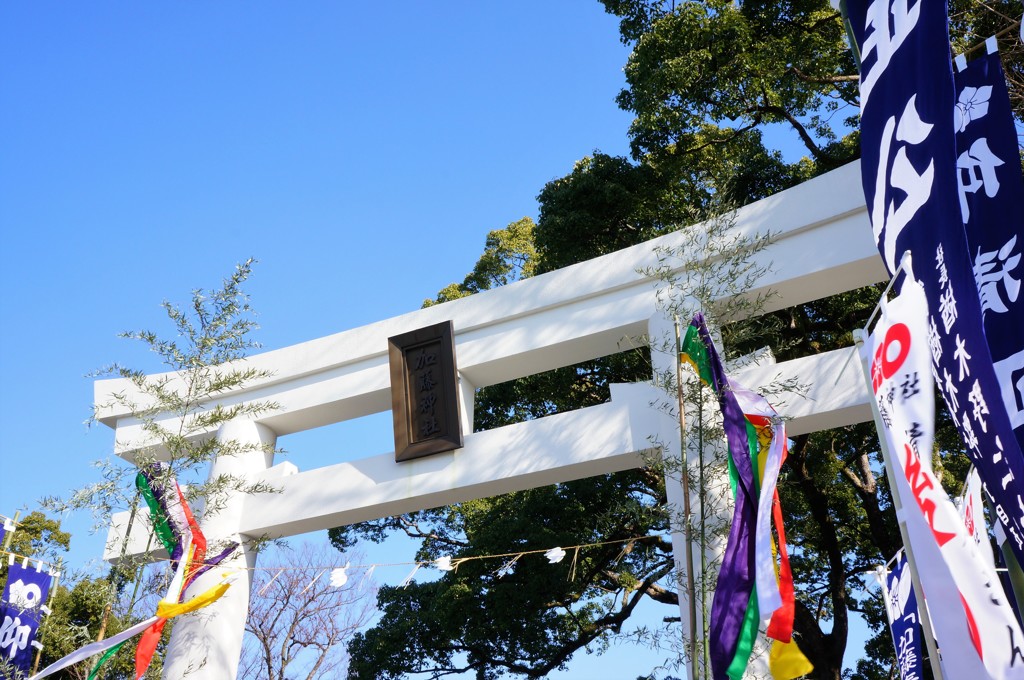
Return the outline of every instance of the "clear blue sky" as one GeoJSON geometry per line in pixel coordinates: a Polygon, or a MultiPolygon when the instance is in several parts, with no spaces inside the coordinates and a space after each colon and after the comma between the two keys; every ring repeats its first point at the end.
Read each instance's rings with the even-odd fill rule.
{"type": "MultiPolygon", "coordinates": [[[[618,42],[617,23],[596,0],[532,0],[519,2],[295,3],[85,3],[7,2],[0,5],[0,223],[4,266],[0,270],[0,395],[0,514],[31,511],[43,495],[63,494],[95,477],[90,462],[111,455],[112,435],[105,427],[85,429],[92,402],[91,372],[114,361],[149,370],[160,368],[142,348],[115,337],[119,331],[147,328],[166,332],[160,301],[187,302],[191,288],[215,288],[237,263],[252,255],[261,260],[248,287],[262,327],[256,337],[270,350],[407,312],[472,269],[489,231],[536,212],[538,190],[593,150],[626,154],[629,117],[614,105],[628,51],[618,42]]],[[[311,460],[330,462],[337,448],[389,451],[390,429],[358,439],[281,439],[295,463],[306,470],[311,460]]],[[[635,677],[652,666],[633,652],[617,648],[600,659],[575,663],[569,677],[635,677]]],[[[89,517],[70,516],[64,526],[74,532],[72,566],[84,567],[101,553],[102,536],[88,536],[89,517]]]]}
{"type": "Polygon", "coordinates": [[[71,488],[90,475],[89,461],[110,453],[108,432],[84,430],[92,401],[92,381],[84,375],[114,360],[148,369],[159,367],[139,348],[114,336],[123,329],[165,329],[160,301],[187,302],[192,287],[216,287],[238,262],[252,255],[261,260],[248,287],[262,327],[256,337],[270,350],[411,311],[451,281],[461,281],[481,253],[486,233],[536,211],[536,195],[546,181],[562,176],[594,148],[624,154],[629,117],[614,106],[627,53],[618,41],[616,21],[594,0],[514,3],[406,3],[383,10],[370,3],[226,3],[182,5],[5,3],[0,9],[0,219],[3,230],[2,305],[2,448],[8,467],[0,483],[1,512],[30,506],[38,496],[71,488]]]}

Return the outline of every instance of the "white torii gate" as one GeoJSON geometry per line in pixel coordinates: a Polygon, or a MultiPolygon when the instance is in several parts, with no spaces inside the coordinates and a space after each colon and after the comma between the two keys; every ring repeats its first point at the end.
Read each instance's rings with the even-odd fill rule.
{"type": "MultiPolygon", "coordinates": [[[[273,447],[278,437],[391,409],[387,338],[450,319],[454,323],[464,448],[397,464],[392,453],[300,472],[290,462],[273,466],[273,455],[260,453],[218,458],[211,467],[210,476],[226,473],[269,482],[279,493],[235,497],[202,527],[209,540],[288,536],[642,466],[650,453],[673,456],[679,451],[678,423],[651,404],[665,400],[665,394],[649,383],[612,386],[610,403],[477,433],[472,433],[474,389],[619,352],[648,336],[653,344],[672,335],[672,323],[656,305],[658,281],[639,272],[657,264],[658,253],[685,246],[682,231],[540,276],[319,339],[252,356],[246,362],[273,375],[222,396],[217,403],[228,405],[268,399],[281,407],[255,420],[231,422],[209,435],[273,447]]],[[[738,210],[733,228],[748,237],[769,230],[779,235],[755,260],[773,267],[752,293],[775,291],[768,308],[782,309],[887,279],[873,242],[860,185],[859,165],[854,163],[738,210]]],[[[797,376],[811,387],[782,408],[791,436],[868,420],[872,417],[859,366],[843,371],[853,348],[745,370],[736,377],[754,389],[780,377],[797,376]]],[[[252,571],[243,571],[244,577],[217,603],[175,624],[163,677],[220,680],[236,676],[248,606],[252,571]]],[[[120,456],[132,453],[124,443],[144,441],[140,422],[128,412],[105,406],[98,419],[115,430],[115,449],[120,456]]],[[[110,404],[114,392],[133,392],[130,383],[121,379],[96,381],[95,404],[110,404]]],[[[128,512],[115,515],[105,559],[119,558],[128,512]]],[[[148,537],[140,528],[129,536],[127,554],[143,554],[148,537]]],[[[253,567],[257,556],[245,548],[223,567],[253,567]]],[[[652,350],[655,372],[674,371],[674,357],[652,350]]],[[[677,564],[682,564],[685,544],[680,530],[672,535],[677,564]]],[[[669,502],[681,508],[683,492],[677,483],[669,483],[669,502]]],[[[208,572],[195,590],[200,593],[218,577],[208,572]]]]}

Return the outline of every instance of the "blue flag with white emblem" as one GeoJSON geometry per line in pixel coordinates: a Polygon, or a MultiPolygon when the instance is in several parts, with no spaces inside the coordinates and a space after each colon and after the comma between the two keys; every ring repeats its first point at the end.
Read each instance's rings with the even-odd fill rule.
{"type": "MultiPolygon", "coordinates": [[[[51,575],[39,567],[34,568],[15,562],[9,566],[7,582],[0,607],[0,656],[6,668],[19,671],[26,678],[30,670],[35,652],[33,645],[45,606],[49,594],[51,575]]],[[[4,674],[0,669],[0,678],[4,674]]]]}
{"type": "Polygon", "coordinates": [[[901,549],[897,555],[893,569],[884,575],[885,582],[886,610],[901,680],[923,680],[921,633],[917,601],[906,556],[901,549]]]}
{"type": "Polygon", "coordinates": [[[989,39],[989,53],[973,60],[955,75],[957,100],[954,111],[957,145],[958,196],[976,282],[979,292],[986,337],[1001,390],[1001,400],[1008,414],[1019,444],[1024,447],[1024,298],[1021,294],[1022,256],[1024,249],[1024,188],[1017,136],[1004,74],[994,39],[989,39]]]}
{"type": "MultiPolygon", "coordinates": [[[[862,181],[872,227],[880,252],[890,272],[894,272],[909,253],[913,275],[924,287],[928,310],[928,345],[938,386],[988,492],[1018,560],[1024,559],[1024,460],[1001,396],[1001,390],[983,329],[983,314],[961,215],[953,112],[955,101],[945,2],[916,0],[847,0],[848,13],[861,57],[861,117],[862,181]]],[[[901,389],[914,390],[913,377],[901,389]]]]}

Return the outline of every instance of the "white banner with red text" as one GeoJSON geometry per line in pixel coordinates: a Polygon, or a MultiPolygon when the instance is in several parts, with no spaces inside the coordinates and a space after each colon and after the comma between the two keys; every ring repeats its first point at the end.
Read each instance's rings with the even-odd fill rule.
{"type": "Polygon", "coordinates": [[[864,349],[870,369],[872,387],[880,416],[879,430],[891,453],[889,460],[902,505],[901,518],[906,524],[908,539],[941,652],[943,669],[947,678],[1024,678],[1024,637],[992,566],[981,557],[978,547],[932,469],[931,462],[934,427],[934,387],[927,338],[927,307],[922,287],[909,274],[900,296],[882,306],[882,316],[864,349]]]}

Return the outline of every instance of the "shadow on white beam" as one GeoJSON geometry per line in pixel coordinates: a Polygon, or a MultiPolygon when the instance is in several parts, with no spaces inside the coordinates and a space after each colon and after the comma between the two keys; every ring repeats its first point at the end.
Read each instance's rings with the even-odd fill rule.
{"type": "Polygon", "coordinates": [[[398,464],[391,453],[317,469],[280,480],[280,493],[247,496],[242,519],[241,534],[273,538],[292,535],[553,484],[644,466],[647,457],[660,454],[650,437],[672,426],[672,419],[648,406],[662,393],[648,383],[612,385],[612,400],[606,404],[467,435],[464,449],[398,464]]]}
{"type": "Polygon", "coordinates": [[[757,391],[766,393],[768,399],[787,420],[787,435],[791,437],[872,420],[872,415],[861,367],[855,348],[850,347],[779,363],[754,366],[737,371],[734,376],[741,384],[757,391]],[[771,394],[771,386],[782,384],[792,380],[798,383],[797,393],[771,394]]]}

